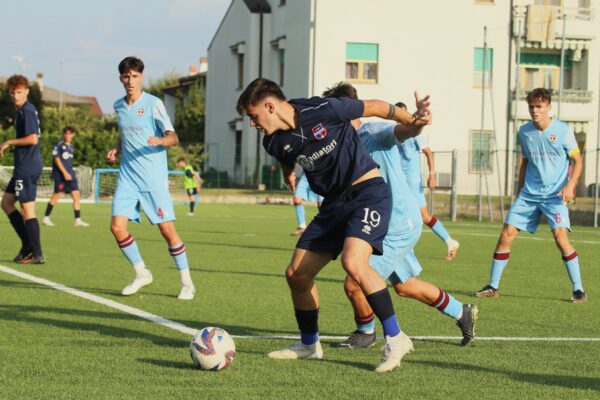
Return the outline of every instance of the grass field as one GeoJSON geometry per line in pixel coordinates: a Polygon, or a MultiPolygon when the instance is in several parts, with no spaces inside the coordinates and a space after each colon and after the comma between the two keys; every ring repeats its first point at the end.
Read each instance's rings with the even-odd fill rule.
{"type": "MultiPolygon", "coordinates": [[[[515,243],[498,299],[476,299],[470,294],[487,283],[490,260],[500,228],[499,224],[446,223],[449,230],[462,244],[456,261],[445,262],[445,246],[426,227],[416,252],[425,270],[422,276],[454,294],[460,301],[477,303],[481,309],[476,333],[483,338],[468,348],[458,346],[459,330],[449,318],[418,302],[393,296],[401,328],[411,336],[456,336],[452,339],[415,341],[415,352],[407,356],[398,370],[380,376],[372,371],[382,355],[378,345],[366,350],[332,349],[333,340],[325,340],[323,361],[274,361],[266,358],[266,352],[290,345],[290,340],[250,338],[297,334],[289,293],[283,274],[296,240],[288,234],[296,227],[292,208],[288,206],[232,205],[202,204],[195,217],[186,217],[184,206],[177,207],[179,232],[186,242],[197,295],[191,303],[176,300],[180,280],[157,229],[146,223],[131,228],[156,281],[128,299],[118,294],[134,275],[108,230],[110,205],[83,205],[83,218],[93,225],[88,229],[73,228],[70,205],[59,204],[52,215],[57,227],[41,227],[46,264],[42,266],[20,266],[10,261],[19,249],[15,234],[5,218],[0,219],[0,264],[165,317],[193,328],[218,325],[234,335],[249,337],[236,339],[237,355],[232,365],[218,374],[193,370],[187,349],[190,337],[182,333],[96,303],[0,272],[0,399],[100,398],[105,399],[193,398],[256,399],[373,399],[422,398],[433,399],[508,398],[579,399],[600,398],[600,341],[548,341],[482,340],[486,337],[519,338],[600,338],[600,269],[600,231],[579,227],[571,236],[581,259],[583,280],[590,302],[574,306],[568,300],[571,289],[564,267],[545,224],[535,236],[523,233],[515,243]]],[[[354,330],[353,315],[342,289],[344,274],[338,261],[324,269],[318,279],[322,305],[320,317],[320,334],[342,336],[354,330]]]]}

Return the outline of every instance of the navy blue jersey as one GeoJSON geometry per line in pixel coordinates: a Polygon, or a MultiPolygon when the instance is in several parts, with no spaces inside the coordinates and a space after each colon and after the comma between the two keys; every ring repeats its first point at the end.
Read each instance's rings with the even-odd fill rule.
{"type": "MultiPolygon", "coordinates": [[[[42,170],[42,162],[38,143],[37,145],[23,146],[14,146],[14,173],[18,176],[28,176],[41,174],[42,170]]],[[[38,113],[34,106],[27,101],[17,112],[15,118],[16,138],[21,139],[31,134],[35,134],[40,137],[40,131],[38,113]]]]}
{"type": "Polygon", "coordinates": [[[297,162],[304,170],[311,188],[316,193],[324,197],[339,195],[352,185],[352,183],[369,171],[378,167],[364,147],[350,121],[361,117],[365,111],[363,101],[346,98],[326,98],[314,97],[309,99],[295,99],[288,101],[297,111],[298,120],[296,129],[276,132],[263,138],[263,145],[266,151],[292,170],[297,162]]]}
{"type": "Polygon", "coordinates": [[[54,159],[58,157],[66,170],[69,174],[73,175],[73,159],[74,155],[73,148],[70,144],[68,144],[63,141],[58,141],[54,147],[52,153],[53,160],[52,173],[52,178],[57,179],[62,179],[63,177],[61,172],[58,168],[54,159]]]}

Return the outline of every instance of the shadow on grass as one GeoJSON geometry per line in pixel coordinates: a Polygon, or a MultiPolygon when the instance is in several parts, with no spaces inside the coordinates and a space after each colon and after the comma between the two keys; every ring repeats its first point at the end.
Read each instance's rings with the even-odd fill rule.
{"type": "MultiPolygon", "coordinates": [[[[247,245],[235,244],[219,242],[195,241],[191,240],[185,240],[185,244],[188,246],[193,245],[203,245],[213,247],[236,248],[247,249],[260,250],[279,251],[283,251],[289,253],[291,257],[291,255],[294,250],[294,246],[288,247],[275,247],[252,245],[247,245]]],[[[138,237],[135,239],[139,242],[158,242],[164,245],[164,240],[160,239],[154,239],[138,237]]]]}
{"type": "Polygon", "coordinates": [[[575,376],[531,373],[521,372],[517,372],[513,370],[508,370],[496,369],[478,365],[436,361],[417,361],[410,360],[411,363],[440,368],[465,371],[482,372],[492,374],[502,374],[512,380],[548,386],[556,386],[574,389],[591,390],[600,391],[600,378],[575,376]]]}
{"type": "Polygon", "coordinates": [[[194,366],[191,361],[191,359],[189,363],[178,361],[158,359],[142,358],[136,359],[140,362],[164,368],[168,368],[182,370],[198,370],[194,366]]]}
{"type": "MultiPolygon", "coordinates": [[[[209,273],[215,273],[235,275],[244,275],[255,276],[270,277],[274,277],[278,279],[285,279],[285,271],[278,273],[268,273],[248,271],[232,270],[220,270],[210,269],[194,268],[190,268],[191,271],[195,271],[209,273]]],[[[322,282],[337,283],[342,284],[344,283],[344,279],[327,278],[321,277],[318,274],[316,278],[317,283],[322,282]]]]}

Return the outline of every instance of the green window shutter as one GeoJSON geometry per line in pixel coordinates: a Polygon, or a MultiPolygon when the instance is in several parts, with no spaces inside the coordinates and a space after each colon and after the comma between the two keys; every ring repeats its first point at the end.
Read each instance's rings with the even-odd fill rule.
{"type": "Polygon", "coordinates": [[[378,44],[366,43],[346,43],[346,60],[354,60],[369,61],[378,62],[378,44]]]}
{"type": "MultiPolygon", "coordinates": [[[[484,70],[484,48],[474,48],[474,71],[480,72],[484,70]]],[[[493,66],[493,48],[487,48],[487,62],[485,67],[486,71],[491,71],[493,66]]]]}
{"type": "MultiPolygon", "coordinates": [[[[556,54],[547,54],[525,53],[521,53],[520,58],[520,63],[523,64],[533,65],[550,66],[560,67],[560,53],[556,54]]],[[[568,58],[567,54],[565,54],[564,64],[565,68],[571,68],[571,62],[568,58]]]]}

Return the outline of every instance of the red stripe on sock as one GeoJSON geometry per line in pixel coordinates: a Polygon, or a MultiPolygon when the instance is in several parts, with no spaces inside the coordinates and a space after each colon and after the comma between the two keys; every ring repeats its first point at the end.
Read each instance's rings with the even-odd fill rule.
{"type": "Polygon", "coordinates": [[[439,304],[436,308],[441,311],[443,311],[447,306],[449,302],[449,297],[447,293],[442,291],[441,294],[443,296],[443,300],[441,304],[439,304]]]}
{"type": "Polygon", "coordinates": [[[185,249],[185,245],[184,243],[180,243],[182,244],[176,247],[169,247],[169,250],[171,254],[178,252],[179,252],[183,249],[185,249]]]}
{"type": "Polygon", "coordinates": [[[129,235],[129,236],[121,241],[117,241],[120,248],[124,248],[128,247],[134,243],[135,241],[131,235],[129,235]]]}
{"type": "Polygon", "coordinates": [[[175,253],[176,252],[171,252],[170,255],[174,257],[185,253],[185,248],[182,248],[184,249],[179,252],[175,253]]]}
{"type": "Polygon", "coordinates": [[[359,324],[367,324],[373,321],[374,319],[374,315],[372,312],[369,316],[365,317],[363,317],[355,316],[355,321],[359,324]]]}
{"type": "Polygon", "coordinates": [[[567,262],[572,260],[578,256],[577,252],[575,250],[574,252],[568,255],[564,256],[562,256],[563,261],[567,262]]]}
{"type": "Polygon", "coordinates": [[[495,252],[493,258],[497,260],[505,260],[509,259],[510,255],[510,252],[504,253],[495,252]]]}
{"type": "Polygon", "coordinates": [[[428,223],[426,225],[430,227],[430,228],[434,228],[433,227],[438,221],[438,219],[434,216],[432,216],[428,223]]]}

